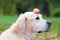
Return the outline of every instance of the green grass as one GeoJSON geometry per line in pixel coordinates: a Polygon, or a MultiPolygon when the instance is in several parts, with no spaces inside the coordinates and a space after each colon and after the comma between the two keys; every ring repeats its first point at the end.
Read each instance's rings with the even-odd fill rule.
{"type": "Polygon", "coordinates": [[[18,16],[0,16],[0,31],[2,31],[10,27],[10,25],[11,25],[16,21],[17,17],[18,16]]]}
{"type": "MultiPolygon", "coordinates": [[[[41,40],[54,40],[60,38],[60,18],[55,17],[57,18],[53,17],[46,17],[43,19],[49,20],[53,23],[52,24],[50,31],[46,33],[42,33],[38,34],[38,40],[40,39],[41,40]]],[[[10,26],[11,25],[15,22],[18,17],[19,16],[0,16],[0,31],[3,31],[9,28],[10,26]]]]}

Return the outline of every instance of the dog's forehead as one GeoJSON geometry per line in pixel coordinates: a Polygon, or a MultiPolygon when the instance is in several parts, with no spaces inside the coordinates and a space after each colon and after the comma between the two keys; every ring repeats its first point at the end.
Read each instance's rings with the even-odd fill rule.
{"type": "Polygon", "coordinates": [[[25,15],[27,18],[35,19],[37,16],[41,18],[43,16],[40,14],[36,14],[33,12],[26,12],[25,15]]]}

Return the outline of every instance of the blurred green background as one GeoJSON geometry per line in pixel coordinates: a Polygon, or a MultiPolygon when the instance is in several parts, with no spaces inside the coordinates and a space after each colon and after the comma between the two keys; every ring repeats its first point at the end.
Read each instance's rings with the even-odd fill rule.
{"type": "Polygon", "coordinates": [[[27,11],[32,11],[34,8],[39,8],[41,11],[42,14],[47,14],[45,13],[45,9],[47,12],[49,11],[50,14],[48,15],[57,17],[60,16],[60,0],[0,0],[0,15],[16,15],[16,14],[23,13],[27,11]],[[47,11],[47,10],[49,10],[47,11]]]}
{"type": "Polygon", "coordinates": [[[39,8],[41,10],[41,14],[42,14],[44,19],[49,20],[53,23],[52,24],[50,31],[46,33],[41,33],[37,35],[37,40],[60,40],[60,0],[0,0],[0,33],[9,28],[11,24],[13,24],[16,20],[17,19],[19,14],[22,13],[29,11],[31,11],[35,8],[39,8]]]}

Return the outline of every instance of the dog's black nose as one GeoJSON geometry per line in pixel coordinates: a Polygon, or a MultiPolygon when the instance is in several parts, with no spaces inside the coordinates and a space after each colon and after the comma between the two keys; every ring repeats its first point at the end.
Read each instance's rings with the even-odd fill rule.
{"type": "Polygon", "coordinates": [[[48,26],[50,27],[51,26],[51,22],[47,21],[48,26]]]}

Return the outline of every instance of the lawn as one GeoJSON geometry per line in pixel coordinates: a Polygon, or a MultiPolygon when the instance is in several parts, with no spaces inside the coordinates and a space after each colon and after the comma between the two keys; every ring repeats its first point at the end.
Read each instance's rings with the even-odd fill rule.
{"type": "MultiPolygon", "coordinates": [[[[47,19],[51,21],[52,23],[52,25],[50,31],[46,33],[41,33],[37,35],[38,40],[60,40],[60,18],[58,17],[59,18],[51,17],[44,17],[44,19],[46,19],[47,21],[47,19]]],[[[19,16],[0,16],[0,33],[5,30],[9,28],[11,24],[13,24],[16,20],[18,17],[19,16]]]]}

